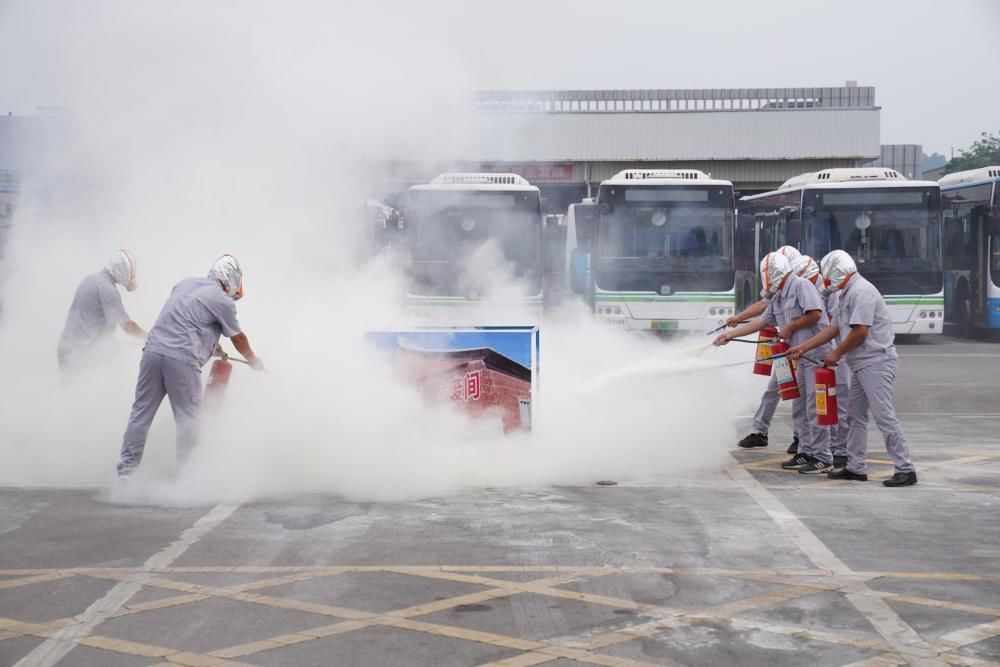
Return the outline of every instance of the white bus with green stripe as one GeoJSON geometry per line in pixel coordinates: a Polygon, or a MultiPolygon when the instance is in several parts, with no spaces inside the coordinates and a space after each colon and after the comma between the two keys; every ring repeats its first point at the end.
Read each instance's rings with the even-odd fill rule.
{"type": "Polygon", "coordinates": [[[537,324],[542,316],[547,275],[544,249],[545,229],[539,189],[518,175],[502,173],[445,173],[428,183],[409,188],[405,210],[403,232],[406,261],[406,305],[410,318],[419,324],[431,326],[537,324]]]}
{"type": "Polygon", "coordinates": [[[855,259],[860,273],[880,290],[891,313],[895,332],[901,335],[938,334],[943,330],[944,301],[941,244],[941,192],[936,182],[908,180],[893,169],[880,168],[839,168],[804,174],[788,180],[776,191],[740,198],[736,240],[738,305],[742,307],[758,299],[757,267],[761,256],[784,245],[791,245],[818,261],[831,250],[842,249],[855,259]]]}
{"type": "Polygon", "coordinates": [[[699,170],[624,170],[600,184],[597,199],[571,205],[567,219],[567,268],[571,290],[586,299],[599,319],[624,329],[663,331],[675,330],[704,332],[721,324],[735,309],[733,239],[735,206],[732,182],[713,179],[699,170]]]}

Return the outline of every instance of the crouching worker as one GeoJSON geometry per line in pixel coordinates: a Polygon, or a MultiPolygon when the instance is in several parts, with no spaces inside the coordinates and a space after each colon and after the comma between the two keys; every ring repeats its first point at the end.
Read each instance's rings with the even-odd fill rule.
{"type": "Polygon", "coordinates": [[[66,373],[82,365],[100,362],[95,358],[95,351],[105,340],[110,339],[117,325],[129,335],[142,339],[146,337],[146,333],[126,312],[117,285],[121,285],[130,293],[137,288],[137,264],[134,256],[128,251],[123,249],[117,251],[110,259],[102,271],[86,276],[77,287],[57,348],[57,359],[61,371],[66,373]]]}
{"type": "MultiPolygon", "coordinates": [[[[760,271],[764,289],[772,295],[762,316],[721,335],[714,341],[716,345],[725,345],[732,339],[759,331],[769,325],[779,327],[778,336],[794,346],[815,336],[828,325],[820,294],[810,282],[794,274],[788,259],[783,254],[769,253],[762,261],[760,271]]],[[[818,365],[803,358],[798,365],[796,375],[802,396],[795,400],[802,403],[793,406],[793,416],[800,441],[797,454],[780,465],[784,468],[806,474],[829,473],[832,469],[829,428],[818,425],[816,419],[815,388],[815,370],[818,365]]]]}
{"type": "Polygon", "coordinates": [[[894,487],[917,484],[917,478],[903,431],[896,415],[893,403],[893,387],[898,357],[894,344],[894,334],[888,309],[880,292],[859,274],[852,258],[845,251],[835,250],[824,257],[819,265],[824,290],[839,295],[835,303],[831,305],[831,325],[808,340],[791,348],[792,355],[801,354],[825,345],[839,335],[839,343],[824,359],[825,365],[833,367],[845,357],[852,374],[848,405],[847,464],[828,474],[832,479],[867,481],[867,433],[869,408],[884,437],[885,447],[894,464],[894,474],[882,484],[894,487]]]}
{"type": "Polygon", "coordinates": [[[224,255],[215,262],[206,278],[187,278],[176,285],[151,330],[141,359],[134,403],[123,440],[120,461],[117,468],[119,476],[129,476],[141,462],[150,426],[164,396],[168,397],[176,422],[178,463],[182,466],[197,442],[202,392],[200,370],[218,349],[220,334],[229,337],[237,351],[256,369],[262,369],[262,363],[254,353],[238,322],[235,302],[243,296],[242,268],[232,255],[224,255]]]}

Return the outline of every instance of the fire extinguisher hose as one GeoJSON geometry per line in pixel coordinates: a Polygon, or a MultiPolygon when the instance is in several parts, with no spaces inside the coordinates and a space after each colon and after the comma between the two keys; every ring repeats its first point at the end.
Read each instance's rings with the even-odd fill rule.
{"type": "Polygon", "coordinates": [[[250,365],[250,362],[239,358],[233,357],[227,354],[224,354],[219,358],[225,361],[241,363],[246,365],[250,365]]]}
{"type": "MultiPolygon", "coordinates": [[[[808,356],[804,354],[800,354],[799,357],[804,359],[814,364],[821,366],[827,365],[821,360],[816,360],[815,358],[808,356]]],[[[791,353],[789,352],[785,352],[778,354],[774,355],[769,359],[775,359],[787,356],[791,353]]],[[[759,359],[756,361],[766,361],[766,359],[759,359]]]]}
{"type": "MultiPolygon", "coordinates": [[[[724,324],[706,333],[706,335],[711,335],[716,333],[728,327],[728,324],[724,324]]],[[[741,320],[736,323],[739,324],[744,324],[750,321],[748,320],[741,320]]]]}

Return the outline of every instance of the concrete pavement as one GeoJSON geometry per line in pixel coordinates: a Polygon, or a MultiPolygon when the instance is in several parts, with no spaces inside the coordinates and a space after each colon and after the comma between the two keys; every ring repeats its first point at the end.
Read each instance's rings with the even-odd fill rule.
{"type": "Polygon", "coordinates": [[[829,481],[780,470],[790,420],[779,416],[770,449],[734,452],[732,465],[691,476],[600,486],[489,490],[401,504],[358,504],[327,496],[307,496],[241,505],[180,509],[120,507],[99,502],[93,490],[0,489],[0,665],[553,665],[789,665],[1000,664],[1000,346],[929,337],[902,348],[896,405],[914,450],[920,485],[888,490],[876,481],[892,474],[876,428],[871,429],[872,479],[866,483],[829,481]]]}

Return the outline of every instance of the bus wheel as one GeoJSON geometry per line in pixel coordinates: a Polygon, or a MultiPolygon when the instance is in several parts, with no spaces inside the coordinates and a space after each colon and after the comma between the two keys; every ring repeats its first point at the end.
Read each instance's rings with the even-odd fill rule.
{"type": "Polygon", "coordinates": [[[971,302],[966,295],[960,298],[958,306],[958,316],[959,332],[962,337],[971,338],[973,334],[973,328],[971,308],[971,302]]]}

